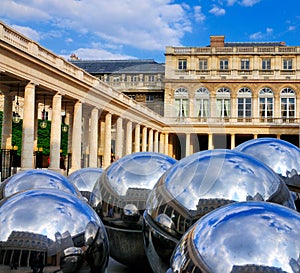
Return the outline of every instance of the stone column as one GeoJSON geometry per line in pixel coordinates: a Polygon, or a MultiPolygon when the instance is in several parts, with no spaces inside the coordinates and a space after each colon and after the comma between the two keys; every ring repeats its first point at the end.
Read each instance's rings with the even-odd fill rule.
{"type": "Polygon", "coordinates": [[[89,167],[96,168],[97,168],[97,164],[98,144],[98,109],[95,107],[94,107],[91,112],[90,134],[89,137],[89,167]]]}
{"type": "Polygon", "coordinates": [[[185,157],[189,156],[190,155],[191,145],[191,141],[190,143],[191,139],[191,135],[189,134],[184,135],[186,136],[186,146],[185,157]]]}
{"type": "Polygon", "coordinates": [[[73,122],[73,116],[67,109],[66,113],[66,117],[65,122],[68,126],[68,146],[67,150],[68,154],[67,163],[67,175],[70,167],[69,164],[71,162],[72,154],[72,140],[73,122]]]}
{"type": "Polygon", "coordinates": [[[71,173],[81,168],[81,153],[82,133],[82,103],[79,101],[77,101],[74,106],[73,124],[72,135],[72,160],[70,172],[71,173]]]}
{"type": "Polygon", "coordinates": [[[208,134],[208,150],[214,149],[213,140],[213,134],[208,134]]]}
{"type": "Polygon", "coordinates": [[[51,124],[50,145],[50,164],[49,169],[59,172],[61,172],[60,167],[60,157],[61,135],[61,106],[62,98],[60,94],[56,94],[53,96],[52,105],[52,111],[51,124]]]}
{"type": "Polygon", "coordinates": [[[83,116],[82,120],[83,124],[82,137],[82,158],[83,158],[81,167],[85,168],[88,167],[89,155],[89,146],[90,128],[90,118],[88,114],[84,111],[83,112],[83,116]]]}
{"type": "Polygon", "coordinates": [[[164,153],[164,134],[162,133],[160,133],[159,144],[159,153],[164,153]]]}
{"type": "Polygon", "coordinates": [[[3,116],[2,130],[2,134],[1,149],[11,149],[12,143],[12,105],[13,105],[12,101],[12,97],[8,94],[4,94],[3,116]]]}
{"type": "Polygon", "coordinates": [[[22,134],[22,141],[21,164],[21,170],[25,170],[34,168],[34,158],[33,154],[34,146],[34,127],[35,121],[34,123],[35,111],[35,84],[31,83],[26,85],[24,95],[23,117],[22,134]]]}
{"type": "Polygon", "coordinates": [[[34,119],[34,148],[37,148],[38,146],[38,129],[39,125],[38,120],[38,116],[39,104],[36,100],[35,103],[35,110],[36,108],[34,119]]]}
{"type": "Polygon", "coordinates": [[[144,126],[142,130],[142,150],[143,152],[147,151],[147,127],[144,126]]]}
{"type": "Polygon", "coordinates": [[[168,155],[169,149],[169,134],[167,133],[165,133],[164,142],[164,154],[168,155]]]}
{"type": "Polygon", "coordinates": [[[108,112],[105,116],[105,129],[104,144],[104,148],[103,163],[103,167],[104,169],[110,165],[111,163],[111,138],[112,140],[111,133],[112,114],[108,112]]]}
{"type": "Polygon", "coordinates": [[[135,139],[134,152],[140,152],[140,125],[138,124],[136,124],[135,129],[135,139]]]}
{"type": "Polygon", "coordinates": [[[126,128],[126,149],[125,154],[128,155],[126,154],[131,154],[132,152],[132,121],[127,121],[126,128]]]}
{"type": "Polygon", "coordinates": [[[231,134],[231,149],[234,149],[235,147],[235,134],[231,134]]]}
{"type": "Polygon", "coordinates": [[[149,152],[153,152],[153,129],[151,129],[149,130],[148,143],[148,150],[149,152]]]}
{"type": "Polygon", "coordinates": [[[158,151],[159,143],[159,132],[157,131],[155,131],[154,136],[154,152],[158,152],[159,150],[158,151]]]}
{"type": "Polygon", "coordinates": [[[116,160],[122,157],[123,155],[123,119],[122,117],[118,117],[116,123],[116,139],[115,152],[116,160]]]}
{"type": "Polygon", "coordinates": [[[103,115],[101,115],[100,118],[99,126],[98,131],[98,138],[99,148],[98,153],[100,156],[100,163],[102,169],[103,167],[103,161],[104,151],[105,133],[105,123],[103,115]]]}

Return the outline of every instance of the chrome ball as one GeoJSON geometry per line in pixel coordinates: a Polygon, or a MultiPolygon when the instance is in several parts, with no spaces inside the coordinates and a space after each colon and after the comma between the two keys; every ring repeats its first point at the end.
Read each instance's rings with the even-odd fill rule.
{"type": "Polygon", "coordinates": [[[102,174],[104,169],[100,168],[82,168],[73,172],[67,177],[69,181],[71,181],[77,188],[86,199],[89,200],[95,184],[96,182],[102,174]]]}
{"type": "Polygon", "coordinates": [[[32,170],[21,171],[6,179],[0,184],[0,199],[7,197],[14,194],[25,190],[34,189],[54,189],[59,190],[75,195],[80,198],[83,197],[75,185],[72,183],[65,177],[63,175],[53,171],[49,170],[32,169],[32,170]]]}
{"type": "Polygon", "coordinates": [[[191,228],[181,239],[174,252],[171,259],[171,269],[167,272],[176,272],[180,273],[191,272],[199,272],[206,273],[210,272],[219,273],[246,272],[283,272],[292,273],[299,272],[300,264],[299,258],[300,248],[300,214],[296,211],[281,205],[267,202],[260,202],[253,201],[234,203],[215,210],[198,220],[191,228]]]}
{"type": "Polygon", "coordinates": [[[147,203],[146,209],[143,215],[144,221],[144,237],[146,254],[154,272],[166,272],[169,265],[169,260],[178,241],[197,220],[217,208],[234,202],[251,201],[267,201],[282,204],[295,210],[295,205],[290,192],[286,185],[274,171],[266,165],[252,156],[232,150],[220,149],[214,149],[200,152],[182,159],[172,166],[159,180],[150,193],[147,203]]]}
{"type": "Polygon", "coordinates": [[[299,212],[300,210],[300,149],[296,146],[286,141],[280,139],[272,138],[257,138],[245,142],[236,147],[235,150],[245,153],[254,157],[258,159],[273,169],[276,173],[282,177],[288,187],[293,193],[294,198],[296,207],[299,212]]]}
{"type": "Polygon", "coordinates": [[[109,244],[107,234],[104,226],[100,219],[93,209],[85,202],[74,195],[62,191],[50,189],[35,189],[20,192],[10,196],[1,200],[0,205],[0,253],[6,253],[5,256],[1,256],[0,264],[9,265],[12,261],[17,262],[19,267],[32,267],[34,264],[33,258],[39,253],[43,254],[43,264],[46,272],[61,270],[65,273],[70,272],[86,272],[87,269],[91,272],[105,272],[108,263],[109,253],[109,244]]]}
{"type": "Polygon", "coordinates": [[[142,214],[145,208],[148,196],[151,190],[162,174],[174,164],[176,160],[164,154],[152,152],[137,152],[123,157],[111,164],[103,173],[96,183],[92,193],[90,204],[97,211],[103,213],[100,215],[107,230],[110,242],[110,255],[117,261],[127,266],[144,267],[148,263],[144,250],[142,230],[143,222],[142,214]]]}
{"type": "Polygon", "coordinates": [[[296,146],[286,141],[280,139],[272,138],[258,138],[256,139],[249,140],[237,146],[234,150],[253,156],[267,165],[271,168],[278,174],[284,177],[287,176],[287,173],[292,171],[293,169],[297,171],[298,174],[300,174],[300,149],[296,146]]]}

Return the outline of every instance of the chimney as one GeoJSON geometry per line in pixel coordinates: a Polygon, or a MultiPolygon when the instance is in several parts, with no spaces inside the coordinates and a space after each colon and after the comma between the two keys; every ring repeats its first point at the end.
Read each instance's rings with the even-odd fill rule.
{"type": "Polygon", "coordinates": [[[224,42],[225,36],[210,36],[210,46],[213,47],[224,47],[224,42]]]}

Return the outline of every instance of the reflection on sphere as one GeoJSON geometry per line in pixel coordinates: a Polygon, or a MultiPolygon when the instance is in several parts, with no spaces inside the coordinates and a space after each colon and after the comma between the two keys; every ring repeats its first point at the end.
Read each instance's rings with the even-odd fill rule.
{"type": "Polygon", "coordinates": [[[168,273],[179,272],[199,272],[206,273],[210,272],[219,273],[250,272],[281,272],[294,273],[299,271],[300,265],[299,261],[300,247],[300,214],[297,212],[281,205],[267,202],[260,202],[253,201],[249,202],[239,202],[219,208],[199,219],[181,239],[174,252],[171,259],[171,267],[168,273]]]}
{"type": "Polygon", "coordinates": [[[219,149],[205,151],[199,152],[180,160],[169,169],[159,180],[152,190],[147,202],[147,206],[143,216],[144,220],[144,237],[146,254],[152,265],[157,267],[152,269],[155,272],[165,272],[169,264],[169,260],[174,248],[178,241],[191,226],[200,218],[219,207],[235,202],[250,201],[264,201],[278,203],[290,208],[295,209],[295,205],[290,192],[286,185],[274,171],[266,165],[252,156],[232,150],[219,149]]]}
{"type": "Polygon", "coordinates": [[[145,267],[147,260],[144,251],[142,231],[143,218],[142,216],[149,193],[160,177],[167,170],[176,162],[176,160],[164,154],[152,152],[137,152],[123,157],[111,164],[103,173],[93,189],[90,204],[97,212],[101,217],[108,233],[110,244],[110,253],[113,258],[124,265],[137,267],[140,266],[145,267]]]}
{"type": "Polygon", "coordinates": [[[2,260],[0,262],[5,265],[9,265],[12,261],[20,263],[17,265],[27,267],[32,266],[35,256],[42,254],[45,269],[50,266],[61,270],[65,273],[88,269],[92,272],[105,272],[108,263],[109,251],[108,238],[105,228],[100,219],[93,209],[85,202],[74,195],[62,191],[50,189],[35,189],[20,192],[10,196],[1,200],[0,205],[0,248],[2,260]]]}
{"type": "Polygon", "coordinates": [[[82,168],[77,170],[73,172],[67,177],[69,181],[71,181],[77,188],[81,193],[82,195],[83,196],[89,200],[95,184],[103,172],[103,168],[93,168],[89,167],[91,168],[82,168]]]}
{"type": "Polygon", "coordinates": [[[30,169],[32,170],[21,171],[6,179],[0,184],[0,199],[25,190],[34,189],[54,189],[63,191],[81,197],[81,194],[74,184],[72,183],[65,177],[61,174],[50,170],[30,169]]]}

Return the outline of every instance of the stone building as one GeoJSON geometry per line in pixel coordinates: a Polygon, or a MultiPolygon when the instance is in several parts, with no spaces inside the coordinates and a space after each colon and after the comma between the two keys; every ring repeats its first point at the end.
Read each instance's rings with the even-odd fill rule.
{"type": "Polygon", "coordinates": [[[164,87],[163,85],[165,69],[164,64],[158,63],[153,60],[138,60],[134,59],[130,60],[79,60],[75,55],[71,55],[71,62],[75,65],[83,69],[92,75],[97,77],[110,85],[115,89],[122,92],[133,99],[139,102],[161,115],[163,115],[164,105],[163,107],[164,99],[164,87]]]}
{"type": "MultiPolygon", "coordinates": [[[[210,45],[202,47],[166,47],[164,115],[170,125],[190,124],[192,128],[190,133],[195,136],[190,142],[200,146],[196,150],[219,148],[232,148],[249,139],[266,136],[284,139],[298,146],[299,142],[300,88],[300,47],[294,46],[288,46],[283,42],[267,42],[259,43],[243,42],[237,43],[225,42],[225,36],[210,36],[210,45]]],[[[177,134],[177,141],[180,141],[180,134],[177,134]]]]}

